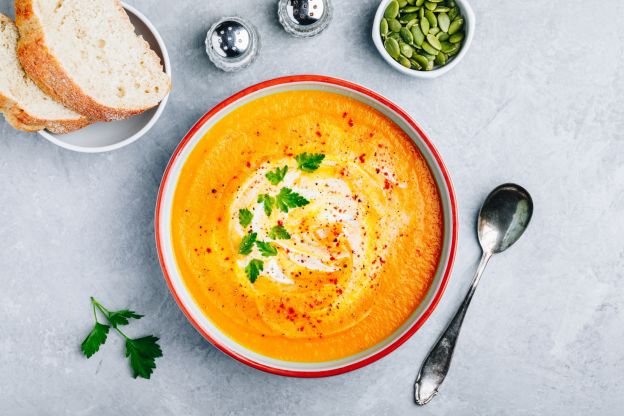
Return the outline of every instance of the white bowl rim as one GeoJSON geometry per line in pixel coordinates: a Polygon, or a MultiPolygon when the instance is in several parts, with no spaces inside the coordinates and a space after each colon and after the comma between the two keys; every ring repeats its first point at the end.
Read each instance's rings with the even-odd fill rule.
{"type": "MultiPolygon", "coordinates": [[[[161,102],[159,103],[155,112],[146,124],[136,133],[116,143],[104,146],[89,147],[76,145],[59,140],[55,135],[45,130],[41,130],[38,132],[42,137],[58,146],[72,151],[84,153],[102,153],[117,150],[133,143],[146,134],[156,123],[162,114],[166,106],[170,94],[167,94],[161,102]]],[[[142,22],[149,30],[158,44],[161,51],[165,73],[172,77],[170,58],[164,41],[160,34],[148,18],[142,13],[134,7],[122,1],[123,8],[132,14],[142,22]]]]}
{"type": "Polygon", "coordinates": [[[446,73],[452,69],[463,59],[471,45],[473,40],[476,26],[476,17],[474,12],[467,0],[454,0],[458,3],[464,17],[466,25],[466,37],[459,53],[447,64],[440,68],[429,71],[419,71],[407,68],[402,65],[390,57],[384,47],[379,29],[380,23],[388,3],[393,0],[383,0],[377,10],[374,20],[372,31],[372,35],[373,41],[378,51],[385,61],[395,69],[402,73],[416,78],[431,79],[436,78],[446,73]]]}
{"type": "Polygon", "coordinates": [[[176,302],[193,326],[218,349],[239,361],[254,368],[277,375],[308,378],[332,376],[360,368],[378,360],[393,351],[405,342],[424,324],[439,302],[450,276],[457,246],[458,223],[456,198],[449,174],[438,152],[418,125],[400,108],[379,94],[353,83],[339,79],[315,75],[299,75],[277,78],[256,84],[233,95],[210,110],[191,128],[175,150],[164,173],[157,199],[155,214],[155,236],[158,255],[165,280],[176,302]],[[228,337],[203,314],[185,285],[179,273],[171,245],[171,205],[181,170],[192,151],[207,131],[218,121],[235,108],[257,98],[280,90],[296,90],[309,89],[336,92],[353,97],[377,109],[386,109],[384,114],[400,125],[410,137],[426,159],[438,186],[444,213],[444,243],[434,282],[425,298],[404,324],[385,340],[363,352],[340,360],[320,363],[303,363],[279,360],[264,356],[244,347],[228,337]],[[404,126],[409,126],[409,133],[404,126]]]}

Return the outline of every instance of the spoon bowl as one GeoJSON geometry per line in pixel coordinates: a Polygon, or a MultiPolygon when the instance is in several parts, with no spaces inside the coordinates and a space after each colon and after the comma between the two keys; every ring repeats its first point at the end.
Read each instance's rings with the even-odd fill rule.
{"type": "Polygon", "coordinates": [[[533,204],[531,196],[524,188],[514,184],[503,184],[493,190],[485,201],[480,211],[477,227],[479,242],[484,252],[496,254],[504,251],[516,242],[525,231],[530,221],[533,210],[533,204]]]}

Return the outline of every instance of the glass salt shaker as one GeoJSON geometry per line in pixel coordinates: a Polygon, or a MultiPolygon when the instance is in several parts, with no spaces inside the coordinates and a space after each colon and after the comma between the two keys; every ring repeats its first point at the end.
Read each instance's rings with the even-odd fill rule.
{"type": "Polygon", "coordinates": [[[208,31],[205,43],[208,56],[213,63],[220,69],[227,72],[237,71],[248,66],[255,60],[260,46],[260,42],[258,33],[254,26],[238,17],[224,17],[212,25],[208,31]]]}

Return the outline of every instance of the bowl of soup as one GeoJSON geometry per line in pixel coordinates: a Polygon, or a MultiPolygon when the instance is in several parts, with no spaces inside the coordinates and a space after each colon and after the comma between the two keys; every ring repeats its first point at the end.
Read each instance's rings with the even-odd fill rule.
{"type": "Polygon", "coordinates": [[[195,328],[219,350],[254,368],[285,376],[316,377],[340,374],[374,362],[399,347],[421,327],[440,300],[451,271],[457,237],[457,210],[452,184],[441,157],[420,127],[400,108],[377,93],[347,81],[327,77],[307,75],[277,78],[238,92],[205,114],[186,135],[172,156],[163,178],[157,202],[155,225],[158,252],[165,279],[177,303],[195,328]]]}

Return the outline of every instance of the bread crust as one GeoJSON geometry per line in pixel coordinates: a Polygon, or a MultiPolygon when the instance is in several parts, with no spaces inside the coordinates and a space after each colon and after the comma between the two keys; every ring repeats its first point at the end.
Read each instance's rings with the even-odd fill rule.
{"type": "Polygon", "coordinates": [[[43,126],[27,125],[20,122],[14,115],[12,110],[14,106],[14,102],[6,97],[0,94],[0,109],[9,125],[18,130],[30,132],[36,131],[40,130],[44,128],[43,126]]]}
{"type": "Polygon", "coordinates": [[[13,128],[24,131],[33,132],[45,129],[56,134],[64,134],[78,130],[90,124],[88,120],[83,117],[79,119],[51,120],[40,119],[32,116],[23,109],[14,101],[0,94],[0,110],[4,115],[6,120],[13,128]]]}
{"type": "MultiPolygon", "coordinates": [[[[22,125],[29,126],[43,126],[40,128],[36,128],[36,131],[44,129],[56,134],[64,134],[78,130],[92,123],[89,120],[83,117],[79,119],[51,120],[43,120],[33,117],[17,105],[15,105],[10,115],[22,125]]],[[[30,132],[34,130],[26,130],[30,132]]]]}
{"type": "MultiPolygon", "coordinates": [[[[63,134],[80,129],[90,124],[86,118],[82,117],[79,119],[52,120],[42,119],[32,116],[15,101],[0,93],[0,110],[4,115],[8,123],[13,127],[19,130],[30,132],[46,129],[57,134],[63,134]]],[[[4,15],[0,14],[0,22],[12,24],[11,19],[4,15]]]]}
{"type": "MultiPolygon", "coordinates": [[[[33,9],[33,0],[15,0],[16,24],[20,33],[20,38],[18,44],[18,58],[29,77],[45,92],[60,103],[94,121],[109,121],[125,119],[141,113],[157,105],[139,109],[131,109],[110,107],[98,102],[88,95],[69,76],[61,64],[52,54],[46,45],[44,32],[42,26],[33,9]]],[[[115,0],[116,6],[129,19],[119,0],[115,0]]],[[[156,54],[152,51],[156,59],[160,61],[156,54]]]]}

